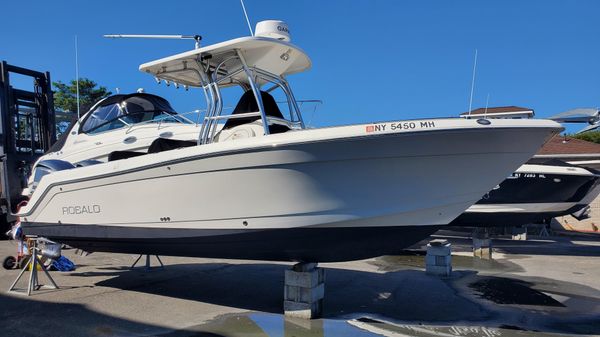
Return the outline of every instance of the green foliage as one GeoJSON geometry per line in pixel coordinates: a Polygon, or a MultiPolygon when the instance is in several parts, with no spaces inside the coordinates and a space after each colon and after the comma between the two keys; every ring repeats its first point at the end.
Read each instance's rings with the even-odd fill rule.
{"type": "Polygon", "coordinates": [[[600,131],[589,131],[591,132],[580,133],[582,134],[571,135],[572,138],[574,138],[591,142],[598,143],[600,144],[600,131]]]}
{"type": "MultiPolygon", "coordinates": [[[[75,79],[66,84],[60,81],[52,83],[56,89],[54,92],[54,102],[55,108],[59,111],[77,113],[77,83],[75,79]]],[[[108,91],[106,87],[100,86],[95,82],[87,78],[79,78],[80,110],[81,114],[85,113],[95,103],[101,99],[113,94],[108,91]]]]}
{"type": "MultiPolygon", "coordinates": [[[[53,91],[54,97],[54,105],[57,112],[56,119],[57,135],[64,133],[71,123],[77,119],[77,83],[75,79],[66,84],[60,81],[53,82],[53,86],[57,89],[53,91]]],[[[79,78],[80,107],[80,113],[83,114],[89,110],[94,103],[112,94],[106,87],[100,86],[95,82],[86,78],[79,78]]]]}

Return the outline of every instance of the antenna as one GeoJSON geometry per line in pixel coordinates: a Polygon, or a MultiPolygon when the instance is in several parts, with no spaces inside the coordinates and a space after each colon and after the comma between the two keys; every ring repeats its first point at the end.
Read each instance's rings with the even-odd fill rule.
{"type": "Polygon", "coordinates": [[[250,22],[243,0],[240,0],[241,5],[243,10],[248,27],[250,31],[251,36],[255,36],[254,35],[250,22]]]}
{"type": "Polygon", "coordinates": [[[487,96],[485,109],[484,113],[484,117],[486,117],[488,108],[490,94],[488,92],[487,96]]]}
{"type": "Polygon", "coordinates": [[[190,39],[195,40],[195,49],[200,48],[200,42],[203,38],[199,35],[156,35],[134,34],[107,34],[102,37],[109,38],[138,38],[161,39],[190,39]]]}
{"type": "Polygon", "coordinates": [[[78,121],[80,118],[80,102],[79,81],[79,76],[78,55],[78,37],[79,36],[75,35],[75,58],[76,78],[76,91],[77,111],[77,115],[78,121]]]}
{"type": "Polygon", "coordinates": [[[479,50],[475,49],[475,54],[473,70],[472,77],[471,89],[470,94],[468,115],[470,116],[472,108],[472,101],[473,97],[474,87],[476,73],[477,59],[478,55],[478,51],[479,50]]]}

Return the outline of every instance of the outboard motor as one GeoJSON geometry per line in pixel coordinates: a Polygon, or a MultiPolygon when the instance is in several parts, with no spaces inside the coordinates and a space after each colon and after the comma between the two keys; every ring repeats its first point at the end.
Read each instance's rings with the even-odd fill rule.
{"type": "Polygon", "coordinates": [[[39,182],[43,177],[53,172],[76,168],[74,165],[66,161],[54,159],[47,159],[49,160],[44,160],[37,163],[32,172],[33,178],[33,182],[23,191],[23,195],[29,196],[33,193],[39,182]]]}

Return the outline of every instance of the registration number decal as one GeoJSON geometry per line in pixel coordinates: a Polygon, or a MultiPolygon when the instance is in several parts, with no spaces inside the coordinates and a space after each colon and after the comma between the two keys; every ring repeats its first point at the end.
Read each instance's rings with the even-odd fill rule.
{"type": "Polygon", "coordinates": [[[513,173],[511,178],[539,178],[546,179],[545,174],[537,173],[513,173]]]}
{"type": "Polygon", "coordinates": [[[366,126],[366,133],[377,132],[393,131],[406,130],[418,129],[429,128],[435,128],[435,121],[416,121],[414,122],[401,122],[383,123],[371,125],[366,126]]]}

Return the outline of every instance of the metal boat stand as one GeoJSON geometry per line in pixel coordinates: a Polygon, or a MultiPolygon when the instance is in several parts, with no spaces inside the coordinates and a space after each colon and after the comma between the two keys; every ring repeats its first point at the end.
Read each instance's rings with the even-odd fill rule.
{"type": "MultiPolygon", "coordinates": [[[[150,255],[148,254],[146,254],[145,264],[145,268],[147,271],[151,270],[150,261],[150,255]]],[[[133,269],[144,255],[145,254],[140,254],[130,268],[131,269],[133,269]]],[[[154,255],[160,264],[160,268],[164,268],[164,265],[158,255],[154,255]]]]}
{"type": "Polygon", "coordinates": [[[550,231],[547,229],[551,226],[549,225],[544,224],[541,228],[539,234],[540,237],[550,237],[550,231]]]}
{"type": "Polygon", "coordinates": [[[37,255],[41,255],[41,250],[38,246],[38,238],[32,238],[32,246],[29,248],[31,252],[31,256],[29,260],[25,265],[15,280],[9,288],[8,292],[23,295],[30,296],[32,291],[35,291],[41,289],[59,289],[59,288],[37,255]],[[27,291],[20,291],[15,289],[16,285],[23,275],[24,275],[28,268],[30,269],[27,291]],[[42,285],[39,283],[38,272],[38,267],[42,270],[52,285],[42,285]]]}

